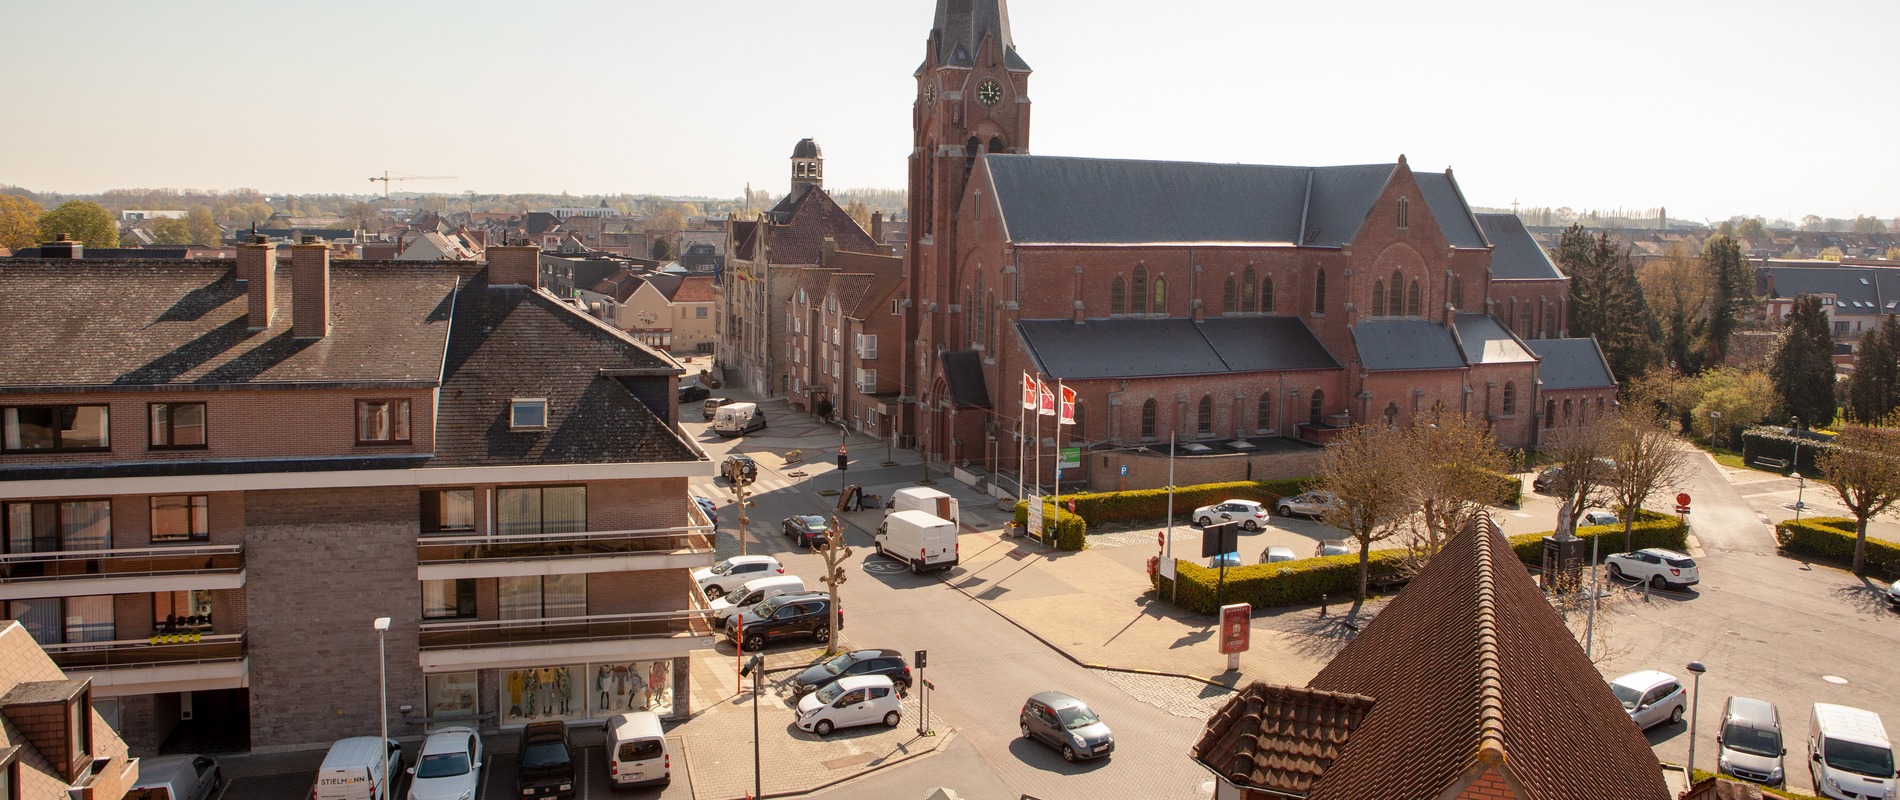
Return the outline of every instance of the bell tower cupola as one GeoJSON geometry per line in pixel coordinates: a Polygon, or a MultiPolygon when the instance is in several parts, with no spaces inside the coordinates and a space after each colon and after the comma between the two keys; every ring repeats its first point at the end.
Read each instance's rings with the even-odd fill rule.
{"type": "Polygon", "coordinates": [[[797,143],[791,156],[791,193],[795,197],[806,188],[823,188],[823,162],[822,151],[812,138],[804,138],[797,143]]]}

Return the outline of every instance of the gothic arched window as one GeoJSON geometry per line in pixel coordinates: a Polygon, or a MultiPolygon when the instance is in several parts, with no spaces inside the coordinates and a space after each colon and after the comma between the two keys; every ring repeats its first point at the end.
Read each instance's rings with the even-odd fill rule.
{"type": "Polygon", "coordinates": [[[1313,314],[1324,314],[1326,287],[1326,272],[1321,270],[1315,273],[1313,296],[1314,303],[1313,308],[1313,314]]]}
{"type": "Polygon", "coordinates": [[[1383,413],[1387,426],[1396,426],[1400,411],[1395,401],[1389,403],[1383,413]]]}
{"type": "Polygon", "coordinates": [[[1123,278],[1118,275],[1111,283],[1110,292],[1110,311],[1112,316],[1126,313],[1126,284],[1123,278]]]}
{"type": "Polygon", "coordinates": [[[1406,315],[1414,317],[1422,316],[1422,300],[1421,287],[1418,281],[1414,280],[1408,287],[1406,297],[1406,315]]]}
{"type": "Polygon", "coordinates": [[[1078,439],[1085,439],[1087,421],[1085,405],[1079,399],[1074,405],[1074,437],[1078,439]]]}
{"type": "Polygon", "coordinates": [[[1256,429],[1262,431],[1272,428],[1272,396],[1270,392],[1263,392],[1259,398],[1256,409],[1256,429]]]}
{"type": "Polygon", "coordinates": [[[1274,282],[1270,275],[1262,279],[1259,310],[1265,313],[1275,313],[1274,282]]]}
{"type": "Polygon", "coordinates": [[[1134,269],[1130,313],[1139,314],[1145,314],[1148,310],[1148,279],[1145,267],[1139,265],[1134,269]]]}
{"type": "Polygon", "coordinates": [[[1248,266],[1243,274],[1240,290],[1240,311],[1250,313],[1256,311],[1256,273],[1252,266],[1248,266]]]}
{"type": "Polygon", "coordinates": [[[1151,398],[1144,402],[1141,411],[1141,439],[1146,440],[1152,440],[1156,438],[1156,401],[1151,398]]]}
{"type": "Polygon", "coordinates": [[[1164,277],[1157,276],[1154,282],[1153,312],[1157,314],[1163,314],[1167,313],[1167,308],[1166,304],[1167,296],[1167,285],[1164,277]]]}
{"type": "Polygon", "coordinates": [[[986,345],[985,336],[987,329],[986,318],[987,308],[985,304],[986,293],[983,275],[979,273],[976,279],[975,289],[973,298],[972,331],[972,337],[977,345],[986,345]]]}
{"type": "Polygon", "coordinates": [[[1372,316],[1383,316],[1385,309],[1384,303],[1385,295],[1384,282],[1376,280],[1372,289],[1371,304],[1372,316]]]}
{"type": "Polygon", "coordinates": [[[1457,276],[1452,276],[1450,283],[1450,294],[1449,303],[1454,310],[1462,310],[1464,306],[1462,294],[1462,284],[1461,279],[1457,276]]]}
{"type": "Polygon", "coordinates": [[[1239,310],[1236,295],[1236,284],[1234,279],[1231,275],[1224,281],[1222,300],[1222,314],[1229,314],[1239,310]]]}
{"type": "Polygon", "coordinates": [[[1197,412],[1197,428],[1200,435],[1205,436],[1211,435],[1213,424],[1213,406],[1211,395],[1204,394],[1199,402],[1197,412]]]}
{"type": "Polygon", "coordinates": [[[1515,412],[1515,383],[1507,381],[1503,388],[1502,394],[1501,411],[1502,415],[1513,415],[1515,412]]]}
{"type": "Polygon", "coordinates": [[[1389,309],[1385,315],[1395,317],[1402,316],[1403,288],[1404,284],[1402,274],[1396,269],[1391,277],[1390,285],[1391,289],[1389,309]]]}
{"type": "Polygon", "coordinates": [[[1310,424],[1317,425],[1322,424],[1324,395],[1322,390],[1315,389],[1311,396],[1309,412],[1309,418],[1310,424]]]}

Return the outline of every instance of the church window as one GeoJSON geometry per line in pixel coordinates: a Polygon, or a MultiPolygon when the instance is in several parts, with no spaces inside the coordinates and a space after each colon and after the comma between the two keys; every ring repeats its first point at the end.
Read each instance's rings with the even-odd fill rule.
{"type": "Polygon", "coordinates": [[[1074,436],[1079,439],[1086,438],[1087,422],[1086,407],[1079,399],[1074,405],[1074,436]]]}
{"type": "Polygon", "coordinates": [[[1408,227],[1409,215],[1409,202],[1407,198],[1402,197],[1398,199],[1397,208],[1397,227],[1403,229],[1408,227]]]}
{"type": "Polygon", "coordinates": [[[1323,411],[1324,395],[1322,390],[1315,389],[1311,396],[1309,412],[1309,420],[1311,425],[1321,425],[1323,417],[1323,411]]]}
{"type": "Polygon", "coordinates": [[[1225,281],[1223,286],[1222,305],[1222,313],[1231,314],[1238,310],[1236,294],[1236,284],[1234,278],[1230,275],[1225,281]]]}
{"type": "Polygon", "coordinates": [[[1239,310],[1245,313],[1250,313],[1256,311],[1256,273],[1251,266],[1244,271],[1240,289],[1240,306],[1239,310]]]}
{"type": "Polygon", "coordinates": [[[986,347],[996,347],[1000,346],[999,340],[1001,323],[1000,316],[997,312],[999,310],[994,298],[995,294],[992,290],[986,297],[984,312],[989,326],[986,338],[986,347]]]}
{"type": "Polygon", "coordinates": [[[1123,278],[1118,275],[1111,283],[1110,290],[1110,312],[1112,316],[1126,314],[1126,284],[1123,278]]]}
{"type": "Polygon", "coordinates": [[[1383,413],[1387,426],[1396,426],[1398,417],[1400,412],[1395,402],[1389,402],[1383,413]]]}
{"type": "Polygon", "coordinates": [[[965,151],[966,158],[965,169],[965,180],[967,181],[969,174],[982,147],[981,142],[973,136],[966,142],[965,151]]]}
{"type": "Polygon", "coordinates": [[[1563,417],[1565,425],[1569,426],[1573,417],[1573,403],[1572,399],[1565,398],[1563,405],[1563,417]]]}
{"type": "Polygon", "coordinates": [[[1151,398],[1144,402],[1141,411],[1141,439],[1146,440],[1156,440],[1156,401],[1151,398]]]}
{"type": "Polygon", "coordinates": [[[987,330],[986,317],[987,311],[985,285],[984,277],[980,272],[976,278],[975,290],[972,298],[973,302],[973,331],[972,336],[976,345],[980,346],[987,346],[984,335],[987,330]]]}
{"type": "Polygon", "coordinates": [[[1372,289],[1371,304],[1372,316],[1383,316],[1384,312],[1384,303],[1385,293],[1384,282],[1376,280],[1372,289]]]}
{"type": "Polygon", "coordinates": [[[1462,295],[1462,285],[1461,278],[1457,276],[1451,277],[1449,292],[1450,292],[1449,303],[1454,310],[1462,310],[1464,306],[1462,295]]]}
{"type": "Polygon", "coordinates": [[[1556,400],[1547,400],[1545,411],[1544,426],[1547,429],[1554,427],[1556,413],[1556,400]]]}
{"type": "Polygon", "coordinates": [[[1402,311],[1403,289],[1404,284],[1402,274],[1396,269],[1391,278],[1390,284],[1391,290],[1389,308],[1385,315],[1396,317],[1403,315],[1402,311]]]}
{"type": "Polygon", "coordinates": [[[1515,415],[1515,386],[1514,382],[1508,382],[1503,386],[1501,414],[1507,416],[1515,415]]]}
{"type": "Polygon", "coordinates": [[[1259,310],[1265,313],[1274,313],[1275,309],[1274,288],[1273,280],[1270,275],[1263,278],[1260,299],[1259,310]]]}
{"type": "Polygon", "coordinates": [[[1313,309],[1313,314],[1323,314],[1325,306],[1326,280],[1326,273],[1321,270],[1315,273],[1313,297],[1314,302],[1313,309]]]}
{"type": "Polygon", "coordinates": [[[1163,314],[1167,313],[1166,303],[1167,297],[1167,287],[1165,278],[1158,276],[1154,282],[1154,298],[1153,312],[1157,314],[1163,314]]]}
{"type": "Polygon", "coordinates": [[[1587,417],[1589,405],[1587,399],[1578,402],[1577,421],[1577,425],[1582,426],[1587,425],[1587,417]]]}
{"type": "Polygon", "coordinates": [[[1137,266],[1134,271],[1132,285],[1132,293],[1130,313],[1139,314],[1145,314],[1148,310],[1148,287],[1147,272],[1144,266],[1137,266]]]}
{"type": "Polygon", "coordinates": [[[1534,330],[1532,326],[1532,311],[1527,305],[1519,309],[1519,317],[1518,332],[1523,336],[1535,338],[1534,330]]]}
{"type": "Polygon", "coordinates": [[[1257,432],[1263,432],[1272,428],[1272,396],[1270,392],[1263,392],[1259,398],[1256,410],[1256,428],[1257,432]]]}
{"type": "Polygon", "coordinates": [[[1418,281],[1414,280],[1408,287],[1406,297],[1406,315],[1414,317],[1422,316],[1422,298],[1421,287],[1418,281]]]}
{"type": "Polygon", "coordinates": [[[1000,138],[993,137],[988,146],[987,152],[994,153],[1001,153],[1006,151],[1005,146],[1000,138]]]}
{"type": "Polygon", "coordinates": [[[1199,402],[1197,412],[1197,429],[1200,435],[1207,436],[1212,435],[1213,419],[1213,407],[1211,395],[1204,395],[1199,402]]]}

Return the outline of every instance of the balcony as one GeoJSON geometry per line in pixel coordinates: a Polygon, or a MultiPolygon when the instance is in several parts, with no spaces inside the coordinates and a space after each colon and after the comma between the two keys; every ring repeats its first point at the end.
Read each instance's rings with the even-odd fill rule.
{"type": "Polygon", "coordinates": [[[236,588],[244,586],[245,566],[242,545],[200,545],[79,551],[53,551],[0,555],[0,599],[21,599],[54,595],[114,594],[236,588]]]}
{"type": "Polygon", "coordinates": [[[715,632],[706,610],[697,608],[675,611],[531,619],[424,622],[418,636],[421,663],[425,670],[498,666],[517,661],[527,653],[548,663],[596,659],[633,660],[681,656],[692,650],[711,646],[715,632]]]}
{"type": "Polygon", "coordinates": [[[691,503],[687,525],[669,528],[545,534],[482,535],[478,534],[426,534],[416,541],[420,580],[670,569],[694,569],[714,564],[713,525],[697,505],[691,503]]]}
{"type": "Polygon", "coordinates": [[[147,639],[119,640],[45,646],[44,650],[69,676],[78,673],[91,677],[100,696],[171,691],[194,691],[248,686],[247,644],[245,634],[159,634],[147,639]]]}

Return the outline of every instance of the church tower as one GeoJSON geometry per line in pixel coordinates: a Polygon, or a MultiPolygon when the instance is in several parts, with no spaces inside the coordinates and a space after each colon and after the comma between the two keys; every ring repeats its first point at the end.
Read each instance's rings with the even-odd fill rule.
{"type": "Polygon", "coordinates": [[[822,188],[823,182],[822,174],[823,162],[822,151],[812,138],[805,138],[798,142],[791,156],[792,169],[790,195],[796,197],[807,188],[822,188]]]}

